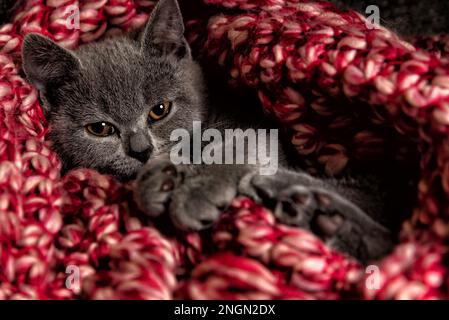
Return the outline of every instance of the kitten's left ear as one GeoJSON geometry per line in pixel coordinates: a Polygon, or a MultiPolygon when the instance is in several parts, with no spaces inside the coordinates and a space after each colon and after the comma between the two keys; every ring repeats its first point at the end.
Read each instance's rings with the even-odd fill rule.
{"type": "Polygon", "coordinates": [[[173,55],[180,59],[186,57],[190,57],[190,48],[184,36],[184,26],[181,11],[176,0],[160,0],[154,9],[150,17],[144,32],[142,42],[142,49],[145,54],[151,56],[160,55],[158,56],[173,55]]]}
{"type": "Polygon", "coordinates": [[[40,91],[45,95],[48,89],[53,88],[70,79],[80,70],[81,65],[79,60],[74,54],[58,45],[48,38],[38,34],[27,34],[24,39],[22,49],[23,68],[28,80],[40,91]]]}

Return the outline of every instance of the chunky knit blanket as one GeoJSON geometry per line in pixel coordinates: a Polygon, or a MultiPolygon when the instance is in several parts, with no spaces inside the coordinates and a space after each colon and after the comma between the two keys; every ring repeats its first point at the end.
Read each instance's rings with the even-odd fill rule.
{"type": "Polygon", "coordinates": [[[388,159],[388,153],[407,154],[403,149],[419,148],[420,178],[413,211],[401,229],[401,242],[389,256],[365,266],[329,248],[309,232],[277,223],[269,210],[247,198],[237,198],[213,229],[202,233],[182,234],[164,232],[142,221],[131,196],[131,186],[119,184],[111,178],[86,169],[77,170],[61,176],[60,163],[46,138],[47,126],[35,89],[26,82],[21,71],[20,43],[27,32],[39,32],[70,48],[143,25],[154,6],[154,0],[26,0],[9,23],[0,28],[0,299],[377,299],[448,299],[449,180],[449,48],[444,35],[406,42],[388,30],[367,24],[364,17],[353,11],[340,11],[327,2],[302,0],[180,0],[186,19],[188,38],[198,57],[224,71],[234,85],[244,86],[257,92],[262,106],[285,127],[307,168],[313,172],[335,175],[350,169],[375,164],[378,159],[388,159]],[[66,23],[75,3],[80,9],[79,29],[66,23]],[[405,142],[396,148],[385,148],[393,136],[405,142]]]}

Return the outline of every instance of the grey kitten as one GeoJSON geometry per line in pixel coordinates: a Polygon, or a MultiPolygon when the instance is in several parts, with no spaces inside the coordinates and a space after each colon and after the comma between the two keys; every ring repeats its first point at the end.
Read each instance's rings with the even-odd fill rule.
{"type": "Polygon", "coordinates": [[[160,0],[144,30],[137,38],[125,35],[86,45],[73,52],[64,49],[45,37],[35,34],[26,35],[23,45],[23,67],[29,81],[39,90],[45,112],[51,128],[50,137],[61,159],[65,170],[80,167],[92,168],[125,181],[137,177],[136,201],[149,217],[158,217],[166,212],[176,227],[185,230],[200,230],[212,226],[223,210],[237,194],[248,195],[270,207],[281,222],[301,226],[318,234],[331,246],[363,260],[378,258],[391,250],[392,234],[369,215],[377,215],[383,206],[378,193],[366,194],[359,185],[350,180],[339,181],[314,178],[297,168],[288,143],[280,151],[279,163],[281,167],[274,176],[259,175],[258,165],[191,165],[187,164],[173,165],[168,154],[175,143],[169,139],[173,129],[183,128],[191,132],[193,121],[203,121],[205,128],[273,128],[273,124],[257,111],[248,112],[239,101],[245,97],[228,94],[222,86],[211,87],[207,98],[204,77],[199,66],[192,58],[190,49],[183,35],[184,29],[181,12],[176,0],[160,0]]]}

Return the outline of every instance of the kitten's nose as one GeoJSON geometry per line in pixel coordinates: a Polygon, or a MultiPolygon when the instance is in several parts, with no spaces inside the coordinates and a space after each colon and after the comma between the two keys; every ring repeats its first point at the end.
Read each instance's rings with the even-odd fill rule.
{"type": "Polygon", "coordinates": [[[129,148],[128,155],[138,160],[143,163],[146,163],[147,161],[150,157],[152,150],[153,152],[153,147],[149,139],[146,135],[137,133],[130,136],[129,141],[129,148]]]}

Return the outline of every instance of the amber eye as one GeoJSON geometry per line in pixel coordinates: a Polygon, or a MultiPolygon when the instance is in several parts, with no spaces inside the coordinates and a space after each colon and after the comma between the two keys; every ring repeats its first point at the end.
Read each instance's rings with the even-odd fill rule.
{"type": "Polygon", "coordinates": [[[153,121],[157,121],[160,120],[166,116],[170,111],[172,104],[171,102],[164,102],[153,107],[150,112],[149,115],[149,116],[153,121]]]}
{"type": "Polygon", "coordinates": [[[101,137],[105,137],[113,135],[116,131],[115,127],[112,125],[106,122],[96,122],[98,123],[93,123],[88,125],[85,127],[87,132],[95,136],[101,137]]]}

